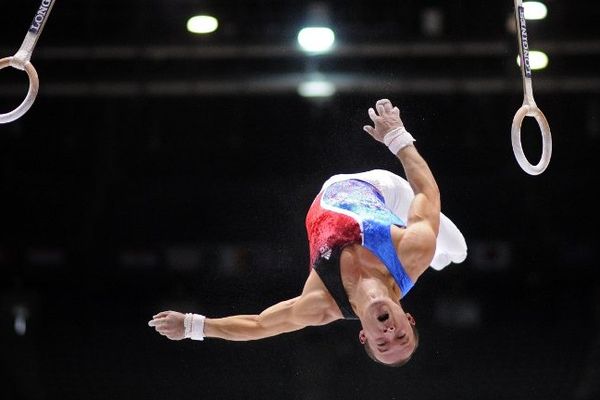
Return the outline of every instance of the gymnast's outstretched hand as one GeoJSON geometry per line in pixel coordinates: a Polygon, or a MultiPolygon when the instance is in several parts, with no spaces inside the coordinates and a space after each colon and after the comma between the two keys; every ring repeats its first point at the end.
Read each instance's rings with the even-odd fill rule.
{"type": "Polygon", "coordinates": [[[389,99],[381,99],[376,102],[376,111],[372,108],[368,108],[368,115],[373,122],[375,127],[366,124],[363,128],[364,130],[377,140],[383,143],[385,135],[391,131],[404,126],[404,125],[400,117],[400,112],[398,108],[392,105],[389,99]]]}
{"type": "Polygon", "coordinates": [[[185,338],[184,330],[184,321],[185,315],[181,313],[173,311],[164,311],[153,316],[153,319],[148,322],[148,325],[155,328],[158,333],[172,340],[181,340],[185,338]]]}

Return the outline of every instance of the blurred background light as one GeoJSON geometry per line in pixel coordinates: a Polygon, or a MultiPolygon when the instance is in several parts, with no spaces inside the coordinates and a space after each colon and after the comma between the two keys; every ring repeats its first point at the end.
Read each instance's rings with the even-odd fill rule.
{"type": "Polygon", "coordinates": [[[545,4],[540,2],[534,1],[523,2],[525,17],[528,20],[539,20],[544,19],[547,15],[547,8],[545,4]]]}
{"type": "Polygon", "coordinates": [[[197,15],[189,19],[187,23],[187,28],[189,32],[200,34],[204,34],[211,33],[217,30],[218,26],[218,20],[214,17],[206,15],[197,15]]]}
{"type": "Polygon", "coordinates": [[[29,315],[29,310],[23,305],[17,305],[13,308],[14,322],[14,329],[16,334],[20,336],[25,335],[27,330],[27,319],[29,315]]]}
{"type": "Polygon", "coordinates": [[[438,37],[443,34],[444,26],[444,15],[442,11],[439,7],[427,7],[421,11],[421,29],[424,35],[428,37],[438,37]]]}
{"type": "Polygon", "coordinates": [[[329,97],[335,94],[336,89],[335,85],[331,82],[324,79],[313,79],[302,82],[298,87],[298,94],[304,97],[314,98],[315,97],[329,97]]]}
{"type": "MultiPolygon", "coordinates": [[[[538,70],[546,68],[548,64],[549,60],[548,56],[544,52],[540,51],[530,51],[529,54],[530,66],[532,70],[538,70]]],[[[517,56],[517,66],[521,66],[520,56],[517,56]]]]}
{"type": "Polygon", "coordinates": [[[305,27],[299,31],[297,38],[300,47],[305,51],[311,53],[322,53],[331,50],[335,41],[335,35],[332,29],[325,27],[305,27]]]}

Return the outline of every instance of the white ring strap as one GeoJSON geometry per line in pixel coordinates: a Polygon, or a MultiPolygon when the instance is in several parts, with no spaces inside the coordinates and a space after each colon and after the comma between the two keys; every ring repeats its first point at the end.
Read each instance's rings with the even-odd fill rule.
{"type": "Polygon", "coordinates": [[[547,167],[550,161],[552,150],[552,139],[549,125],[546,118],[542,112],[537,106],[533,97],[532,81],[529,54],[529,45],[523,6],[521,0],[514,0],[515,16],[517,28],[522,77],[523,81],[524,99],[522,107],[518,109],[513,119],[511,130],[511,139],[514,154],[519,164],[524,171],[532,175],[537,175],[542,173],[547,167]],[[521,140],[521,128],[522,122],[525,117],[534,117],[539,125],[541,131],[543,144],[541,157],[538,164],[532,165],[528,160],[523,151],[521,140]]]}
{"type": "Polygon", "coordinates": [[[0,123],[9,123],[23,116],[30,108],[34,102],[39,89],[39,80],[37,72],[30,61],[32,53],[44,27],[51,10],[54,4],[55,0],[42,0],[23,42],[20,48],[14,56],[0,59],[0,70],[10,66],[14,68],[26,71],[29,78],[29,87],[28,92],[23,102],[16,108],[12,111],[5,114],[0,114],[0,123]]]}

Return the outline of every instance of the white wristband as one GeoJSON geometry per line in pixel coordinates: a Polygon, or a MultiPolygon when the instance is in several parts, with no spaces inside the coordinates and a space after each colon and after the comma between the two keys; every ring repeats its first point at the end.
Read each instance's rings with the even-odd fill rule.
{"type": "Polygon", "coordinates": [[[383,140],[385,144],[394,155],[395,155],[403,148],[407,146],[412,145],[415,140],[411,134],[402,126],[391,131],[385,134],[383,140]]]}
{"type": "Polygon", "coordinates": [[[204,340],[204,324],[206,317],[202,315],[196,314],[186,313],[184,320],[184,334],[185,338],[189,338],[193,340],[204,340]]]}
{"type": "Polygon", "coordinates": [[[191,328],[192,318],[192,314],[190,313],[186,313],[184,319],[184,336],[185,338],[189,338],[191,334],[191,328]]]}

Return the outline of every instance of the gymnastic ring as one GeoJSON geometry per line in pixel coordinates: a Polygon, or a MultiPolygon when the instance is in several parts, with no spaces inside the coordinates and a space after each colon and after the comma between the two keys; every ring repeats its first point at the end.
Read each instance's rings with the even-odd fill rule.
{"type": "Polygon", "coordinates": [[[538,107],[525,104],[518,109],[513,119],[511,134],[512,145],[514,154],[519,164],[523,170],[531,175],[537,175],[542,173],[547,167],[551,158],[552,148],[552,139],[549,125],[547,119],[538,107]],[[522,122],[525,117],[534,117],[540,128],[542,136],[542,154],[539,163],[535,165],[530,164],[523,151],[521,140],[521,128],[522,122]]]}
{"type": "MultiPolygon", "coordinates": [[[[29,61],[24,64],[22,69],[25,70],[29,78],[29,87],[27,95],[20,105],[12,111],[5,114],[0,114],[0,123],[9,123],[23,116],[30,108],[34,102],[39,90],[39,81],[37,72],[32,64],[29,61]]],[[[10,66],[15,66],[11,62],[14,57],[7,57],[0,60],[0,70],[10,66]]]]}

